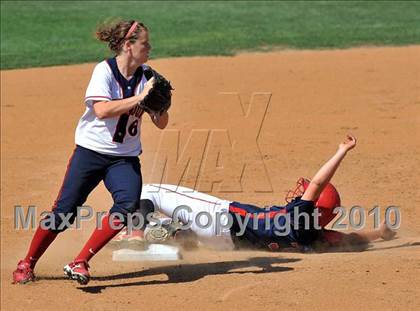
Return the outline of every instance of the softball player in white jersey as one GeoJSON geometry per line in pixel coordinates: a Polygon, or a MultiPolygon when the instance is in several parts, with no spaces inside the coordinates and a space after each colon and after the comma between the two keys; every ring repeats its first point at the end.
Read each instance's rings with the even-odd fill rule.
{"type": "MultiPolygon", "coordinates": [[[[117,80],[119,74],[115,59],[111,58],[96,65],[85,96],[86,110],[80,119],[76,129],[75,140],[77,145],[102,153],[114,155],[137,156],[142,152],[140,138],[141,129],[141,117],[143,112],[140,108],[130,110],[124,117],[122,122],[123,115],[109,118],[98,118],[93,107],[96,101],[104,102],[108,102],[114,99],[122,99],[125,93],[129,93],[133,87],[132,96],[138,96],[144,88],[147,80],[143,74],[139,75],[133,85],[127,84],[124,91],[122,83],[122,79],[117,80]]],[[[149,68],[144,64],[138,72],[143,72],[149,68]]]]}
{"type": "MultiPolygon", "coordinates": [[[[123,21],[102,25],[98,29],[96,35],[100,41],[106,42],[115,56],[103,61],[96,66],[87,89],[85,101],[86,109],[78,124],[75,137],[76,147],[69,161],[63,183],[48,219],[50,224],[49,229],[40,225],[34,235],[26,257],[19,262],[13,276],[13,283],[26,283],[35,279],[33,270],[38,260],[60,232],[66,230],[75,219],[78,206],[82,206],[93,189],[102,181],[112,195],[114,203],[109,212],[102,220],[102,227],[95,230],[77,257],[64,268],[66,275],[82,284],[86,284],[90,279],[88,261],[110,240],[121,230],[110,224],[111,214],[118,213],[123,215],[126,221],[127,215],[138,208],[142,185],[141,169],[138,157],[142,151],[140,140],[140,128],[143,111],[138,105],[148,93],[153,85],[154,78],[146,79],[148,66],[144,64],[148,61],[150,49],[148,30],[145,25],[135,20],[123,21]]],[[[160,129],[165,128],[168,122],[168,115],[166,111],[158,116],[151,116],[153,123],[160,129]]]]}

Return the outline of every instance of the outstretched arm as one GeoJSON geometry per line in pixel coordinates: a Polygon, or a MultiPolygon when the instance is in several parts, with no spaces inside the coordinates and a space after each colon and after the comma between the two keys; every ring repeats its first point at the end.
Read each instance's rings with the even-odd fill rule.
{"type": "Polygon", "coordinates": [[[327,161],[315,175],[312,179],[308,187],[305,191],[302,197],[303,200],[311,201],[315,201],[317,199],[324,188],[328,183],[330,181],[341,162],[349,150],[353,149],[356,145],[356,139],[353,135],[348,135],[345,141],[339,145],[337,152],[327,161]]]}
{"type": "Polygon", "coordinates": [[[377,239],[390,240],[394,238],[396,234],[396,232],[390,229],[384,221],[378,229],[359,232],[345,233],[337,231],[324,229],[322,233],[322,238],[323,242],[329,244],[323,247],[340,247],[344,249],[349,248],[350,251],[353,246],[366,245],[370,242],[377,240],[377,239]]]}

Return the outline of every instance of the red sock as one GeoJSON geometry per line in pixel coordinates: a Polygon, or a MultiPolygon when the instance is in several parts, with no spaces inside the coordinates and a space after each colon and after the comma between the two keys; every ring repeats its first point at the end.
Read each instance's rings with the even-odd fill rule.
{"type": "Polygon", "coordinates": [[[36,231],[34,235],[27,254],[24,260],[30,263],[33,270],[38,260],[43,254],[49,246],[54,240],[58,234],[51,231],[47,229],[42,229],[40,225],[36,231]]]}
{"type": "MultiPolygon", "coordinates": [[[[75,261],[79,260],[88,261],[104,246],[116,235],[122,230],[123,226],[119,229],[114,229],[110,227],[109,221],[110,217],[108,213],[102,220],[102,229],[96,228],[87,242],[79,254],[75,259],[75,261]]],[[[113,218],[113,226],[116,227],[122,223],[117,218],[113,218]]]]}

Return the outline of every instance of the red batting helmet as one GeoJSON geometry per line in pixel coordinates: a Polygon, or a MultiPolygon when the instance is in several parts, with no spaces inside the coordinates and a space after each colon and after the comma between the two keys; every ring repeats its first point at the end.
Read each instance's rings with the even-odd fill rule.
{"type": "MultiPolygon", "coordinates": [[[[319,217],[318,222],[321,227],[324,227],[338,214],[333,210],[337,207],[341,205],[341,202],[339,194],[335,187],[330,183],[328,183],[323,190],[320,195],[318,199],[314,202],[315,206],[319,211],[321,215],[319,217]]],[[[308,188],[310,181],[304,178],[300,178],[297,182],[295,190],[289,191],[286,197],[286,201],[289,202],[295,198],[303,195],[304,191],[308,188]]]]}

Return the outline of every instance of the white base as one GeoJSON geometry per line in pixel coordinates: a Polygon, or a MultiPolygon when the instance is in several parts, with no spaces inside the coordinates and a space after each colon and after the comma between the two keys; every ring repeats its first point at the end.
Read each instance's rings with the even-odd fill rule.
{"type": "Polygon", "coordinates": [[[126,249],[122,249],[113,251],[113,261],[163,261],[178,260],[182,258],[182,257],[178,248],[173,246],[160,244],[150,244],[147,250],[137,251],[139,250],[126,249]]]}

